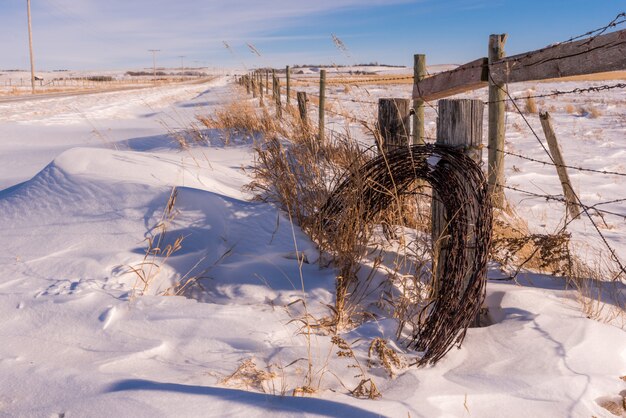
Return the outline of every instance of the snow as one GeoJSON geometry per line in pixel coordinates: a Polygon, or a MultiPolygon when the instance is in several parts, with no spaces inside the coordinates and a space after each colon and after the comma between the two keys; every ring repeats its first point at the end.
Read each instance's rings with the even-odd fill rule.
{"type": "MultiPolygon", "coordinates": [[[[574,290],[564,289],[559,280],[539,275],[521,275],[518,283],[490,281],[487,299],[494,325],[469,330],[462,348],[453,350],[436,366],[419,369],[404,366],[393,379],[380,367],[366,368],[369,344],[374,337],[386,338],[408,364],[417,355],[394,342],[395,320],[383,317],[371,320],[342,335],[383,395],[379,400],[356,399],[347,392],[359,383],[353,359],[338,357],[329,335],[301,333],[306,312],[317,320],[330,313],[325,305],[333,303],[336,270],[315,264],[317,248],[287,216],[268,203],[256,202],[241,188],[251,180],[245,170],[254,162],[252,144],[195,146],[181,152],[170,135],[191,126],[196,114],[208,113],[239,93],[225,76],[206,84],[166,86],[123,92],[0,103],[0,223],[2,251],[0,269],[0,416],[48,417],[263,416],[446,417],[609,416],[598,400],[614,398],[625,388],[619,377],[626,374],[626,336],[620,327],[585,317],[574,290]],[[145,255],[148,236],[161,237],[163,246],[183,237],[182,248],[168,258],[145,255]],[[260,371],[275,373],[273,378],[255,385],[235,373],[243,362],[252,359],[260,371]],[[178,280],[200,275],[203,287],[190,287],[184,296],[173,296],[178,280]],[[314,394],[292,397],[293,390],[305,386],[308,360],[312,365],[314,394]],[[152,268],[152,281],[144,293],[130,269],[152,268]],[[178,191],[173,213],[167,214],[165,207],[175,185],[178,191]],[[165,216],[168,220],[164,237],[158,226],[165,216]],[[303,253],[310,263],[301,263],[303,253]]],[[[603,113],[597,120],[557,112],[553,115],[568,164],[624,171],[624,93],[588,95],[585,99],[599,105],[603,113]]],[[[552,168],[507,158],[508,183],[559,194],[559,182],[552,168]]],[[[591,204],[623,195],[623,178],[570,173],[582,199],[591,204]]],[[[560,206],[510,193],[509,197],[534,227],[553,228],[563,210],[560,206]]],[[[508,113],[509,147],[542,157],[529,134],[511,127],[522,122],[514,113],[508,113]]],[[[624,221],[612,220],[606,236],[623,258],[626,246],[624,221]]],[[[579,241],[591,240],[594,232],[582,220],[572,226],[579,241]]],[[[623,202],[605,208],[623,212],[623,202]]],[[[395,94],[394,87],[369,88],[395,94]]]]}

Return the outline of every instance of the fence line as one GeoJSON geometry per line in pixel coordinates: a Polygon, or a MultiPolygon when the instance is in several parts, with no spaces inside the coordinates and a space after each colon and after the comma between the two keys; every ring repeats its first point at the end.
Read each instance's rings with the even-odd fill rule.
{"type": "MultiPolygon", "coordinates": [[[[491,61],[484,57],[452,70],[440,72],[423,79],[417,79],[413,76],[389,77],[374,77],[352,80],[343,78],[329,79],[325,82],[330,85],[345,84],[349,85],[374,84],[380,82],[414,80],[413,99],[422,100],[437,112],[437,104],[430,104],[429,100],[492,85],[505,96],[501,99],[484,101],[485,105],[506,102],[510,102],[521,117],[549,159],[545,161],[504,150],[504,143],[499,146],[491,144],[486,148],[493,151],[488,165],[492,165],[491,157],[498,154],[509,155],[545,165],[605,175],[626,176],[623,172],[579,167],[556,162],[516,102],[522,100],[613,90],[626,88],[626,83],[606,84],[584,88],[575,88],[571,90],[554,90],[549,93],[513,97],[508,90],[507,82],[527,81],[586,74],[626,68],[626,42],[620,40],[626,36],[626,30],[605,34],[607,30],[626,22],[626,13],[621,13],[608,25],[539,50],[491,61]],[[573,62],[581,65],[572,69],[573,62]],[[601,58],[608,58],[605,63],[601,58]]],[[[575,192],[571,203],[582,209],[611,255],[611,259],[620,267],[620,274],[626,273],[626,268],[592,217],[591,210],[600,216],[608,215],[626,219],[626,214],[619,213],[599,208],[604,205],[625,202],[626,198],[619,198],[586,206],[575,192]]],[[[566,197],[537,193],[506,185],[502,176],[490,180],[490,185],[503,189],[511,190],[547,200],[566,202],[566,197]]],[[[372,129],[370,122],[328,108],[322,104],[325,112],[350,119],[372,129]]],[[[370,105],[380,104],[375,101],[336,97],[326,97],[331,101],[341,103],[360,103],[370,105]]],[[[296,81],[315,86],[310,79],[292,78],[296,81]]],[[[565,229],[573,219],[569,219],[562,228],[565,229]]],[[[506,35],[494,35],[501,37],[502,43],[506,35]]],[[[308,92],[311,97],[321,97],[308,92]]]]}

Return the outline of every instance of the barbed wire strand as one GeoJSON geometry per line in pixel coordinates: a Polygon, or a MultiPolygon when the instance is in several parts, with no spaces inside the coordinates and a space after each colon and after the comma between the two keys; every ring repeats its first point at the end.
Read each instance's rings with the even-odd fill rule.
{"type": "MultiPolygon", "coordinates": [[[[613,259],[619,267],[621,271],[620,275],[626,272],[626,268],[617,255],[615,251],[599,228],[597,224],[589,212],[587,208],[580,199],[577,193],[572,190],[572,194],[583,210],[583,211],[592,224],[597,233],[599,234],[604,244],[609,251],[613,259]]],[[[529,128],[531,132],[543,149],[546,154],[555,166],[557,165],[552,156],[535,131],[534,129],[517,104],[512,98],[508,91],[508,87],[504,88],[497,84],[496,84],[490,74],[490,79],[495,86],[501,90],[510,98],[512,103],[521,117],[529,128]]]]}
{"type": "MultiPolygon", "coordinates": [[[[607,175],[612,175],[626,177],[626,173],[619,172],[606,170],[601,170],[585,168],[578,166],[564,165],[541,160],[504,150],[496,148],[495,149],[496,152],[498,152],[515,157],[544,165],[548,165],[556,167],[561,167],[574,170],[585,172],[589,172],[607,175]]],[[[483,148],[494,149],[493,147],[487,146],[483,148]]]]}

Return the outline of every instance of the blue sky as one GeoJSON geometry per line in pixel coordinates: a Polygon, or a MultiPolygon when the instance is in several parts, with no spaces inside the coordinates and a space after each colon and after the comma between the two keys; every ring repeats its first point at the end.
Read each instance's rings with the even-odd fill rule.
{"type": "MultiPolygon", "coordinates": [[[[42,69],[118,69],[151,67],[152,59],[148,49],[159,49],[157,65],[178,66],[182,54],[188,66],[202,65],[247,68],[293,64],[353,64],[365,62],[411,65],[413,53],[425,53],[429,64],[463,63],[486,55],[487,40],[490,33],[509,33],[506,50],[511,55],[555,43],[604,25],[626,8],[624,0],[362,0],[270,0],[31,0],[36,67],[42,69]],[[332,40],[332,33],[341,39],[348,49],[347,53],[336,48],[332,40]],[[261,56],[252,53],[247,44],[253,45],[261,56]]],[[[0,69],[28,68],[26,0],[0,0],[0,69]]]]}

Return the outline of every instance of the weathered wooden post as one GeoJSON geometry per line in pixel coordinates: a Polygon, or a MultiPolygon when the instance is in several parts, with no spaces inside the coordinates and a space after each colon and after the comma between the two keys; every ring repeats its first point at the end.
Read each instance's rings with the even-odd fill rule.
{"type": "MultiPolygon", "coordinates": [[[[424,101],[420,99],[414,99],[413,104],[414,113],[413,124],[413,144],[424,144],[425,131],[424,114],[424,101]]],[[[419,82],[425,78],[427,74],[426,65],[426,56],[422,54],[414,54],[414,85],[419,93],[419,82]]]]}
{"type": "Polygon", "coordinates": [[[286,66],[286,106],[289,107],[290,103],[290,67],[288,66],[286,66]]]}
{"type": "Polygon", "coordinates": [[[308,126],[307,105],[307,99],[306,92],[297,92],[297,99],[298,107],[300,118],[305,127],[308,126]]]}
{"type": "MultiPolygon", "coordinates": [[[[448,99],[438,100],[439,114],[437,124],[437,144],[449,146],[461,150],[479,165],[482,159],[483,114],[484,104],[481,100],[469,99],[452,100],[448,99]]],[[[432,204],[432,232],[434,272],[434,289],[437,293],[438,281],[442,279],[441,270],[442,261],[447,257],[447,237],[446,226],[448,222],[444,207],[437,197],[437,193],[433,191],[432,204]]],[[[468,240],[467,245],[474,245],[472,240],[475,235],[473,230],[474,220],[468,218],[468,240]]],[[[451,211],[450,215],[454,216],[454,208],[447,208],[451,211]]]]}
{"type": "Polygon", "coordinates": [[[250,94],[250,79],[248,75],[245,75],[244,77],[247,94],[250,94]]]}
{"type": "Polygon", "coordinates": [[[272,69],[272,99],[275,100],[276,100],[276,74],[274,69],[272,69]]]}
{"type": "Polygon", "coordinates": [[[325,125],[325,96],[326,74],[326,70],[321,69],[320,72],[320,80],[319,103],[319,140],[320,144],[323,144],[325,137],[325,131],[324,133],[325,125]]]}
{"type": "MultiPolygon", "coordinates": [[[[488,99],[489,103],[488,112],[488,181],[492,202],[495,207],[503,208],[504,204],[504,192],[503,187],[505,179],[504,176],[504,151],[505,129],[505,115],[506,85],[503,83],[495,83],[491,77],[489,79],[489,92],[488,99]]],[[[507,38],[506,34],[492,35],[489,36],[488,59],[489,65],[505,57],[504,45],[507,38]]]]}
{"type": "Polygon", "coordinates": [[[279,119],[283,118],[282,117],[281,93],[281,90],[280,81],[278,77],[274,77],[274,84],[275,100],[276,114],[279,119]]]}
{"type": "Polygon", "coordinates": [[[379,99],[378,104],[378,124],[380,132],[380,144],[377,144],[379,148],[379,152],[388,152],[400,147],[407,147],[410,143],[410,99],[389,98],[387,99],[379,99]]]}
{"type": "Polygon", "coordinates": [[[269,70],[265,70],[266,92],[267,95],[269,95],[269,70]]]}
{"type": "Polygon", "coordinates": [[[252,93],[253,98],[256,98],[257,96],[257,86],[255,74],[254,72],[251,72],[250,76],[252,93]]]}
{"type": "Polygon", "coordinates": [[[549,147],[550,153],[555,164],[558,176],[561,183],[565,198],[567,211],[572,219],[577,219],[580,215],[580,208],[574,191],[570,181],[560,147],[557,141],[556,135],[551,124],[551,118],[548,112],[540,113],[540,121],[549,147]]]}

